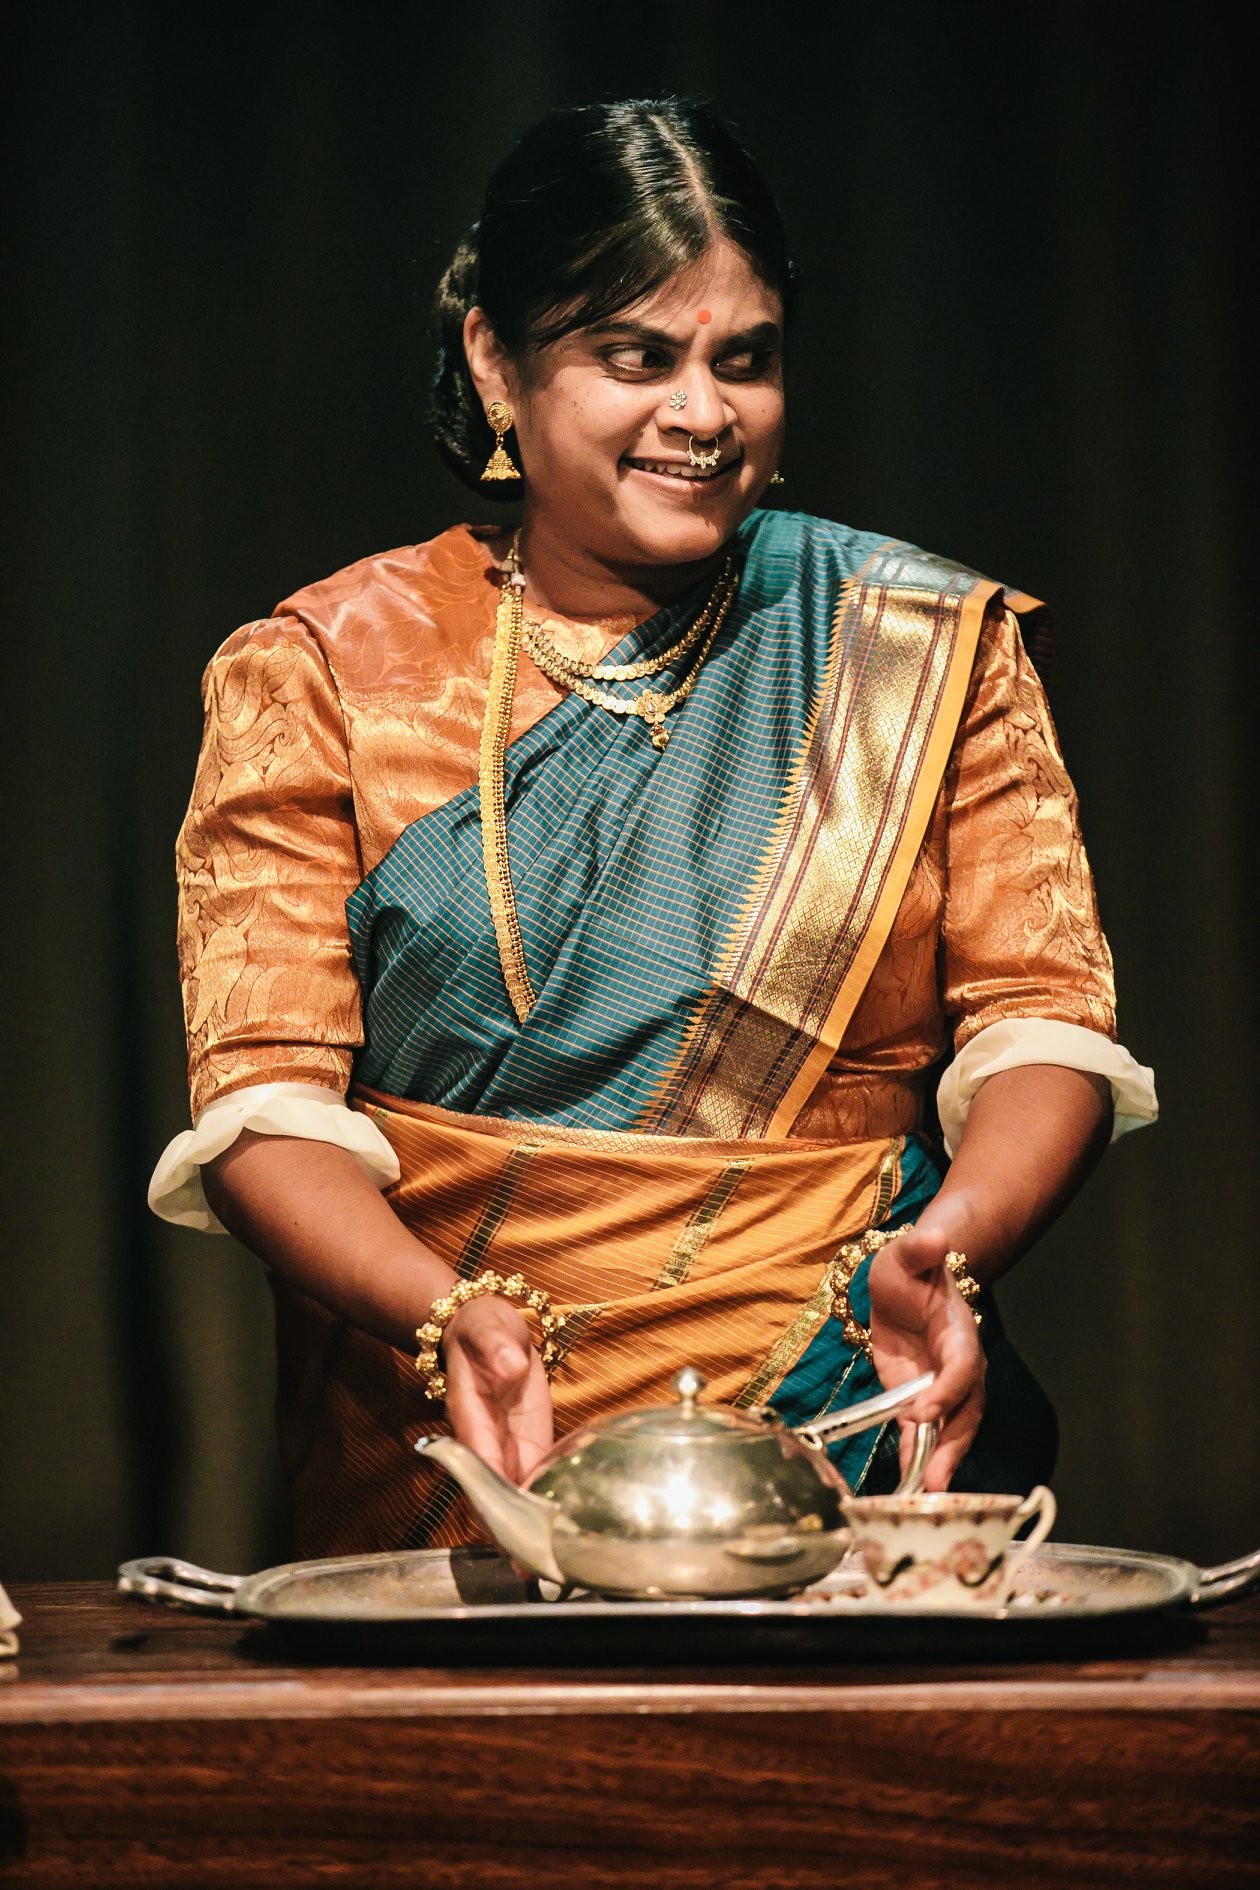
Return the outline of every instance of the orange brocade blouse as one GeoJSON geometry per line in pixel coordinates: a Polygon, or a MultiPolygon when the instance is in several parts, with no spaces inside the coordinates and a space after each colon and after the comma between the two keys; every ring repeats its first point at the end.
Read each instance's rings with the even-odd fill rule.
{"type": "MultiPolygon", "coordinates": [[[[346,1094],[362,1032],[361,995],[350,953],[344,902],[411,823],[475,784],[501,575],[486,535],[459,525],[427,543],[365,559],[285,600],[271,617],[240,628],[214,656],[204,676],[205,736],[191,803],[178,840],[180,966],[187,1014],[193,1113],[231,1091],[263,1082],[313,1083],[346,1094]]],[[[1076,802],[1040,682],[1022,644],[1015,615],[999,603],[986,620],[951,760],[889,937],[834,1058],[793,1127],[795,1137],[848,1141],[909,1132],[921,1124],[928,1071],[986,1026],[1004,1019],[1049,1018],[1115,1038],[1113,970],[1078,824],[1076,802]]],[[[514,740],[555,707],[562,694],[522,653],[510,730],[514,740]]],[[[600,657],[629,631],[629,618],[591,626],[550,621],[551,635],[576,655],[600,657]]]]}

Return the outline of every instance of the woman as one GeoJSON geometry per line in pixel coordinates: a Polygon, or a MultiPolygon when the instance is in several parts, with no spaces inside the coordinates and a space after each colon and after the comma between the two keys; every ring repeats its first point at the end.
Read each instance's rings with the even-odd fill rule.
{"type": "MultiPolygon", "coordinates": [[[[1067,778],[1019,625],[1036,621],[1034,601],[898,541],[759,506],[784,447],[783,345],[794,285],[777,210],[748,157],[704,109],[673,100],[593,106],[548,117],[502,163],[437,295],[442,342],[432,421],[442,454],[478,493],[522,500],[519,531],[455,527],[431,542],[356,563],[229,638],[206,672],[206,743],[178,854],[194,1124],[163,1156],[150,1198],[169,1218],[230,1228],[268,1263],[277,1303],[280,1438],[301,1554],[458,1542],[469,1515],[410,1446],[442,1423],[512,1477],[526,1477],[553,1437],[599,1409],[663,1398],[679,1364],[699,1364],[717,1396],[805,1420],[928,1368],[938,1376],[909,1415],[942,1423],[928,1485],[1013,1488],[1049,1473],[1054,1415],[1005,1340],[988,1289],[1073,1194],[1113,1131],[1155,1114],[1149,1079],[1115,1043],[1111,971],[1067,778]],[[923,1131],[929,1071],[952,1049],[939,1097],[949,1172],[923,1131]]],[[[838,1455],[850,1483],[882,1488],[895,1479],[899,1439],[853,1439],[838,1455]]]]}

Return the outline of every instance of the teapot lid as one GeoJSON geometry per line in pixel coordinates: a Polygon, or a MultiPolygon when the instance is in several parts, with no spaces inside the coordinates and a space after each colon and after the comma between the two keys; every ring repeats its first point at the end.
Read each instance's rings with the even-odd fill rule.
{"type": "Polygon", "coordinates": [[[721,1405],[700,1406],[699,1396],[708,1382],[695,1366],[685,1366],[670,1381],[679,1398],[676,1404],[634,1409],[593,1420],[586,1429],[602,1437],[616,1435],[619,1439],[646,1438],[688,1439],[698,1441],[751,1433],[764,1434],[769,1425],[779,1422],[769,1407],[760,1407],[754,1412],[742,1412],[721,1405]]]}

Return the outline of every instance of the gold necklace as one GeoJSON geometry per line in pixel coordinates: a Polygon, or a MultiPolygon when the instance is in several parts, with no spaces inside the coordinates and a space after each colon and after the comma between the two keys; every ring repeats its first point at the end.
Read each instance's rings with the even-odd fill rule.
{"type": "Polygon", "coordinates": [[[617,697],[581,676],[572,674],[552,662],[548,653],[526,636],[525,645],[534,661],[551,679],[593,705],[619,716],[638,715],[649,725],[653,747],[659,752],[667,747],[670,737],[664,718],[688,698],[697,681],[702,665],[728,613],[736,589],[732,572],[723,572],[724,579],[711,622],[691,669],[682,683],[667,693],[648,688],[629,698],[617,697]]]}
{"type": "Polygon", "coordinates": [[[656,675],[673,666],[693,648],[708,627],[714,600],[711,595],[704,608],[679,642],[657,656],[629,664],[614,665],[603,662],[590,662],[567,656],[547,637],[541,621],[525,619],[523,625],[525,647],[546,672],[559,671],[565,676],[600,681],[631,681],[656,675]]]}
{"type": "MultiPolygon", "coordinates": [[[[723,586],[733,567],[733,560],[728,557],[713,589],[696,618],[678,641],[660,654],[628,664],[609,664],[603,661],[591,662],[568,656],[545,635],[544,620],[523,618],[523,634],[525,646],[540,668],[554,680],[568,681],[573,676],[595,681],[631,681],[658,674],[672,667],[698,643],[708,628],[723,586]]],[[[509,559],[509,569],[519,574],[518,534],[514,537],[509,559]]]]}
{"type": "Polygon", "coordinates": [[[738,583],[734,559],[728,555],[706,604],[682,639],[661,657],[626,665],[587,664],[567,657],[525,620],[523,608],[524,576],[519,563],[517,536],[514,540],[505,569],[504,590],[510,588],[519,602],[520,627],[519,638],[538,667],[554,682],[610,713],[621,716],[638,715],[649,725],[654,748],[661,753],[670,741],[664,718],[690,695],[705,659],[728,614],[738,583]],[[658,673],[697,642],[701,643],[688,677],[670,692],[647,689],[632,697],[618,697],[596,686],[592,678],[627,680],[658,673]]]}
{"type": "MultiPolygon", "coordinates": [[[[484,871],[501,966],[510,1000],[519,1022],[525,1020],[537,1001],[525,959],[520,923],[510,868],[506,817],[504,759],[509,732],[519,654],[524,638],[524,577],[519,568],[515,539],[504,573],[496,615],[496,632],[479,758],[479,807],[484,871]]],[[[530,652],[544,673],[589,702],[620,715],[638,715],[650,726],[654,748],[660,753],[670,740],[663,718],[689,697],[709,650],[728,613],[739,584],[735,561],[728,557],[699,622],[711,613],[705,638],[685,682],[667,694],[647,689],[631,699],[614,698],[582,677],[554,673],[532,648],[530,652]]]]}

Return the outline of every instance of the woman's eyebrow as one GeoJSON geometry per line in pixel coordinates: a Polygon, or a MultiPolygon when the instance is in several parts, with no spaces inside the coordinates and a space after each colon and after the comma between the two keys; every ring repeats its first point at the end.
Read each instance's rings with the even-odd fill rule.
{"type": "MultiPolygon", "coordinates": [[[[629,321],[610,321],[596,326],[591,332],[600,338],[615,337],[648,345],[681,350],[688,346],[688,338],[643,324],[629,321]]],[[[782,337],[779,325],[771,320],[766,320],[722,339],[722,347],[777,345],[782,337]]]]}
{"type": "Polygon", "coordinates": [[[677,349],[687,346],[685,338],[671,335],[665,331],[642,324],[628,321],[610,321],[596,326],[591,332],[598,337],[613,337],[640,342],[647,345],[662,346],[677,349]]]}
{"type": "Polygon", "coordinates": [[[725,339],[723,343],[724,348],[730,348],[738,345],[757,347],[777,346],[781,341],[781,330],[779,324],[767,319],[733,335],[725,339]]]}

